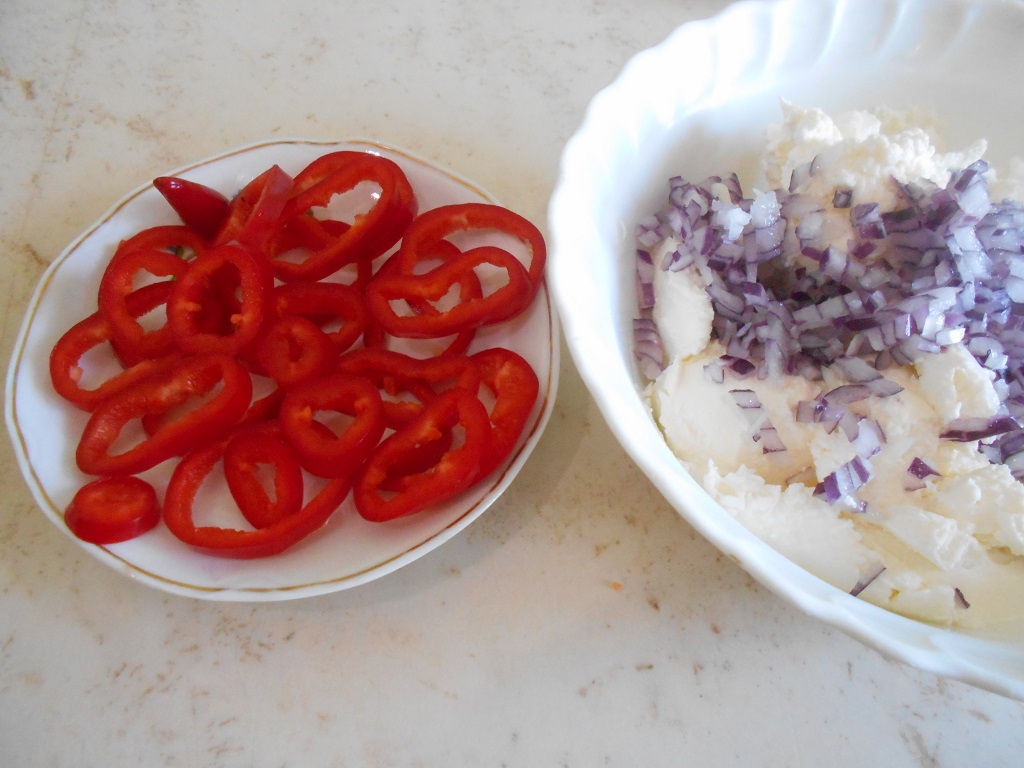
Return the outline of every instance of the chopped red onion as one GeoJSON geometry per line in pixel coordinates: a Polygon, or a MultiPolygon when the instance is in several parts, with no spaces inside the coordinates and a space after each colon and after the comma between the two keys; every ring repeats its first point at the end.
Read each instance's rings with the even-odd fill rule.
{"type": "Polygon", "coordinates": [[[772,424],[771,421],[766,419],[753,439],[761,444],[763,453],[771,453],[782,452],[787,450],[776,429],[772,424]]]}
{"type": "Polygon", "coordinates": [[[853,190],[849,188],[837,188],[834,193],[832,202],[833,208],[849,208],[852,202],[853,190]]]}
{"type": "Polygon", "coordinates": [[[786,447],[778,434],[776,429],[769,419],[764,417],[764,410],[760,399],[755,391],[750,389],[732,389],[728,391],[738,407],[747,412],[752,425],[757,428],[752,437],[755,442],[760,443],[763,453],[773,453],[785,451],[786,447]]]}
{"type": "Polygon", "coordinates": [[[970,609],[970,603],[966,599],[962,591],[958,588],[954,588],[954,602],[957,607],[963,609],[970,609]]]}
{"type": "Polygon", "coordinates": [[[731,389],[730,394],[736,403],[740,408],[754,410],[763,408],[761,402],[757,395],[753,390],[747,389],[731,389]]]}
{"type": "MultiPolygon", "coordinates": [[[[790,187],[744,197],[736,174],[713,176],[694,184],[679,176],[669,180],[668,207],[638,224],[638,303],[646,317],[653,294],[647,279],[652,269],[696,268],[714,307],[713,333],[728,353],[705,368],[714,382],[757,375],[760,380],[798,374],[819,382],[824,367],[837,366],[847,382],[817,400],[797,405],[796,419],[830,430],[841,429],[868,455],[884,437],[844,407],[868,397],[887,397],[901,390],[880,371],[906,365],[959,342],[995,376],[994,386],[1005,408],[999,417],[983,422],[957,420],[941,434],[947,440],[976,441],[989,460],[1006,462],[1017,477],[1024,477],[1024,206],[1016,201],[991,202],[984,175],[988,167],[983,161],[953,173],[944,187],[925,182],[893,185],[901,200],[895,211],[884,211],[872,201],[857,201],[846,187],[833,190],[831,210],[815,197],[795,191],[816,173],[820,158],[793,170],[790,187]],[[847,211],[853,236],[846,245],[824,241],[827,221],[838,209],[847,211]],[[659,264],[643,264],[654,247],[670,236],[682,243],[659,264]],[[792,245],[803,258],[795,261],[787,251],[792,245]]],[[[636,329],[637,358],[646,375],[660,373],[663,353],[655,329],[644,323],[636,329]]],[[[857,484],[864,467],[855,463],[828,481],[833,491],[857,484]]]]}
{"type": "Polygon", "coordinates": [[[641,311],[652,309],[655,303],[655,298],[653,285],[654,271],[651,254],[647,251],[638,248],[636,252],[637,258],[637,279],[638,307],[641,311]]]}
{"type": "Polygon", "coordinates": [[[865,458],[856,456],[825,477],[821,483],[815,488],[814,495],[823,496],[830,505],[852,497],[855,491],[865,484],[872,477],[872,468],[870,462],[865,458]]]}
{"type": "Polygon", "coordinates": [[[637,360],[642,373],[649,379],[656,379],[664,369],[664,354],[660,334],[655,322],[648,318],[640,318],[633,321],[634,355],[637,360]]]}
{"type": "Polygon", "coordinates": [[[956,419],[949,423],[940,435],[941,438],[959,442],[970,442],[1004,434],[1021,428],[1020,424],[1014,417],[1004,414],[989,418],[977,417],[968,417],[956,419]]]}
{"type": "Polygon", "coordinates": [[[850,594],[856,598],[859,594],[878,578],[887,569],[880,562],[871,572],[859,579],[856,585],[850,590],[850,594]]]}
{"type": "Polygon", "coordinates": [[[907,469],[907,475],[905,478],[903,486],[905,490],[910,491],[919,490],[926,487],[926,478],[932,476],[937,477],[941,477],[940,473],[929,465],[919,457],[915,457],[907,469]]]}
{"type": "Polygon", "coordinates": [[[941,474],[919,457],[915,457],[906,471],[918,479],[924,479],[930,476],[934,476],[941,477],[941,474]]]}

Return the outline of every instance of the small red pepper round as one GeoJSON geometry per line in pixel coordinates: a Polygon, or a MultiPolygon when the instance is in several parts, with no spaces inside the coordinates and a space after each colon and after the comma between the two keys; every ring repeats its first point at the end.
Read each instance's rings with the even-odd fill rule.
{"type": "Polygon", "coordinates": [[[350,492],[351,482],[348,477],[332,479],[308,502],[297,513],[283,517],[263,528],[248,530],[211,526],[197,526],[193,516],[193,503],[202,483],[211,473],[224,452],[226,441],[221,440],[202,447],[183,457],[176,467],[169,482],[164,501],[163,520],[173,535],[183,542],[203,552],[222,557],[249,559],[276,555],[295,545],[324,525],[350,492]]]}
{"type": "Polygon", "coordinates": [[[152,285],[162,285],[165,297],[169,297],[174,281],[182,277],[189,269],[189,263],[168,251],[140,248],[128,252],[109,263],[101,279],[98,294],[98,309],[110,325],[111,339],[119,356],[131,362],[163,356],[174,350],[174,341],[167,323],[149,331],[139,322],[139,314],[132,311],[127,302],[127,297],[136,291],[135,282],[138,275],[146,273],[156,277],[171,278],[152,285]]]}
{"type": "Polygon", "coordinates": [[[432,505],[450,498],[468,488],[480,475],[481,465],[489,451],[491,431],[486,408],[474,394],[459,387],[444,392],[425,406],[417,417],[385,439],[373,452],[356,478],[353,490],[356,507],[362,518],[375,522],[382,522],[417,513],[432,505]],[[399,478],[395,469],[400,463],[419,456],[423,446],[440,439],[457,425],[462,427],[465,436],[460,446],[447,449],[432,469],[399,478]],[[391,493],[382,493],[386,487],[392,489],[391,493]]]}
{"type": "Polygon", "coordinates": [[[153,180],[153,185],[160,193],[179,216],[185,225],[195,230],[206,239],[212,238],[220,229],[229,214],[230,203],[226,197],[216,190],[196,182],[176,177],[158,177],[153,180]]]}
{"type": "Polygon", "coordinates": [[[403,393],[411,394],[416,400],[388,399],[383,401],[386,425],[393,429],[405,424],[419,412],[424,404],[433,398],[437,392],[456,386],[475,392],[480,388],[480,376],[478,368],[464,355],[450,355],[421,359],[391,350],[363,348],[351,351],[340,358],[337,365],[337,372],[367,377],[381,390],[393,399],[403,393]]]}
{"type": "MultiPolygon", "coordinates": [[[[66,400],[85,411],[92,411],[104,400],[113,394],[173,365],[176,356],[172,355],[154,360],[142,360],[113,375],[93,389],[85,389],[82,385],[83,370],[81,366],[82,359],[90,350],[112,341],[110,324],[99,311],[72,326],[60,337],[51,351],[49,362],[50,379],[55,391],[66,400]]],[[[137,317],[145,314],[166,301],[170,286],[162,284],[152,284],[139,289],[125,297],[125,306],[131,315],[137,317]]]]}
{"type": "Polygon", "coordinates": [[[487,475],[505,461],[512,452],[524,429],[539,394],[539,379],[530,364],[516,352],[500,347],[494,347],[479,352],[469,357],[480,372],[483,384],[490,390],[494,398],[489,417],[492,424],[492,436],[490,450],[481,470],[481,476],[487,475]]]}
{"type": "Polygon", "coordinates": [[[135,476],[101,478],[87,483],[78,490],[65,512],[64,519],[68,527],[78,538],[91,543],[102,545],[111,544],[132,539],[157,526],[161,516],[160,508],[154,488],[147,482],[135,476]]]}
{"type": "Polygon", "coordinates": [[[238,431],[227,443],[223,456],[224,474],[231,494],[245,519],[256,528],[266,528],[301,510],[303,499],[303,479],[301,467],[292,449],[274,429],[249,428],[238,431]],[[260,466],[270,466],[273,470],[273,500],[268,493],[260,479],[260,466]]]}
{"type": "MultiPolygon", "coordinates": [[[[467,269],[458,278],[458,303],[464,303],[483,298],[483,289],[480,280],[475,271],[467,269]]],[[[455,334],[448,346],[432,356],[454,355],[464,353],[475,338],[477,327],[468,327],[455,334]]],[[[364,336],[364,344],[368,347],[387,348],[387,334],[384,328],[370,317],[364,336]]],[[[425,299],[412,296],[403,297],[413,311],[418,314],[436,315],[441,312],[435,305],[425,299]]],[[[459,253],[459,249],[448,241],[442,240],[433,246],[434,252],[443,260],[452,258],[459,253]]],[[[382,278],[389,272],[389,266],[397,263],[392,259],[388,259],[377,274],[382,278]]]]}
{"type": "Polygon", "coordinates": [[[377,389],[368,379],[344,374],[332,374],[307,380],[295,386],[286,393],[281,403],[278,417],[283,432],[298,456],[301,464],[306,470],[320,477],[333,478],[350,474],[359,466],[378,443],[385,429],[383,405],[377,389]],[[314,417],[319,411],[333,411],[353,417],[338,435],[314,417]]]}
{"type": "Polygon", "coordinates": [[[273,284],[273,280],[268,261],[249,249],[233,243],[212,248],[194,262],[175,284],[167,303],[168,326],[176,344],[183,351],[196,354],[211,353],[237,354],[256,340],[267,315],[273,284]],[[227,275],[233,275],[240,292],[240,300],[235,312],[230,316],[230,329],[225,333],[204,323],[204,305],[219,301],[225,289],[223,283],[227,275]]]}
{"type": "Polygon", "coordinates": [[[331,372],[338,359],[338,351],[328,335],[310,321],[297,315],[286,315],[273,323],[261,336],[257,345],[257,357],[264,371],[282,387],[289,387],[311,378],[331,372]]]}
{"type": "Polygon", "coordinates": [[[493,231],[509,235],[521,242],[529,252],[529,264],[527,269],[535,295],[542,282],[546,261],[546,246],[542,235],[535,225],[515,212],[497,205],[482,203],[466,203],[443,206],[427,211],[417,217],[404,235],[400,249],[395,255],[398,272],[402,274],[413,274],[415,265],[419,262],[434,255],[430,246],[445,238],[472,230],[493,231]]]}
{"type": "Polygon", "coordinates": [[[186,261],[196,257],[205,250],[206,242],[198,232],[185,225],[159,225],[144,229],[127,239],[120,242],[112,257],[112,261],[116,261],[125,255],[137,250],[156,250],[171,253],[186,261]]]}
{"type": "Polygon", "coordinates": [[[353,345],[365,331],[370,318],[359,290],[345,284],[328,282],[301,282],[280,285],[275,288],[272,297],[272,311],[279,317],[294,315],[301,316],[319,325],[332,325],[339,322],[338,327],[326,332],[339,352],[343,352],[353,345]]]}
{"type": "Polygon", "coordinates": [[[367,212],[360,215],[338,236],[327,238],[327,228],[313,221],[304,221],[306,227],[320,227],[317,238],[324,243],[321,247],[310,249],[303,261],[276,259],[274,263],[275,276],[286,282],[320,280],[333,274],[346,265],[355,263],[367,265],[398,242],[416,213],[416,199],[409,181],[399,166],[387,158],[365,152],[341,151],[322,156],[311,163],[295,177],[296,192],[281,215],[285,227],[297,217],[307,217],[312,208],[327,206],[334,195],[350,191],[362,182],[371,182],[380,187],[380,195],[367,212]]]}
{"type": "Polygon", "coordinates": [[[459,254],[425,274],[405,274],[396,268],[371,280],[366,289],[367,306],[376,321],[391,335],[407,338],[438,338],[471,330],[506,320],[523,312],[533,299],[534,289],[529,274],[517,258],[503,249],[492,246],[481,246],[459,254]],[[438,301],[475,269],[484,265],[490,265],[505,271],[508,281],[487,296],[461,300],[449,309],[435,312],[404,315],[398,314],[392,304],[394,300],[421,301],[438,301]]]}
{"type": "Polygon", "coordinates": [[[154,375],[105,399],[92,413],[84,429],[76,451],[76,460],[80,470],[88,474],[117,476],[134,474],[147,470],[168,459],[185,453],[218,437],[239,421],[249,407],[252,394],[250,374],[233,358],[224,354],[184,358],[172,368],[154,375]],[[110,453],[128,424],[148,415],[173,413],[152,435],[118,453],[110,453]],[[175,412],[197,398],[199,403],[182,414],[175,412]],[[212,399],[202,400],[218,388],[212,399]]]}

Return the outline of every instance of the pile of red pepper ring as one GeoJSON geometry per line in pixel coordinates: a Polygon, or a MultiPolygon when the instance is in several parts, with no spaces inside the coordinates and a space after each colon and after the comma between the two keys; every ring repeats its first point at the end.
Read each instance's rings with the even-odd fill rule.
{"type": "Polygon", "coordinates": [[[80,470],[96,477],[76,494],[64,516],[71,531],[93,543],[111,543],[136,536],[163,521],[176,538],[204,552],[248,559],[280,553],[323,525],[350,493],[361,517],[379,522],[417,513],[470,487],[502,464],[516,445],[538,396],[539,382],[530,365],[517,353],[497,346],[466,355],[476,330],[517,317],[531,304],[542,283],[546,253],[542,235],[530,222],[500,206],[478,203],[450,205],[419,213],[413,188],[399,166],[388,159],[359,151],[337,151],[316,159],[293,178],[274,165],[229,200],[208,187],[169,176],[153,182],[183,223],[149,228],[120,243],[100,279],[97,311],[68,330],[51,350],[50,373],[55,392],[90,415],[75,453],[80,470]],[[237,528],[197,524],[193,507],[197,492],[218,465],[246,524],[237,528]],[[367,182],[380,189],[379,199],[350,223],[312,215],[335,197],[367,182]],[[108,343],[122,368],[93,389],[82,386],[84,356],[108,343]],[[526,259],[488,243],[461,249],[449,237],[478,230],[503,232],[523,244],[526,259]],[[451,340],[441,353],[419,358],[388,348],[393,338],[451,340]],[[168,460],[177,461],[161,505],[151,484],[136,476],[168,460]],[[485,294],[478,268],[484,265],[502,275],[497,287],[485,294]],[[154,329],[145,317],[163,306],[167,320],[154,329]],[[254,395],[254,375],[273,382],[267,394],[254,395]],[[331,413],[340,424],[331,426],[317,416],[331,413]]]}

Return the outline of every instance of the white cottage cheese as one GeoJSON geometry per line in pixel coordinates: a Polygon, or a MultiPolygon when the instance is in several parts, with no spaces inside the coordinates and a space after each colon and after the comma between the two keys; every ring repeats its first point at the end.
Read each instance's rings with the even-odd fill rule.
{"type": "MultiPolygon", "coordinates": [[[[704,486],[738,520],[793,561],[843,590],[858,591],[862,598],[902,614],[938,623],[977,626],[1024,616],[1024,528],[1024,489],[1005,466],[988,463],[975,444],[939,439],[942,428],[954,418],[993,416],[1001,405],[991,374],[960,343],[921,358],[913,365],[884,372],[904,389],[894,396],[869,398],[848,406],[856,414],[876,421],[886,437],[880,451],[870,459],[872,478],[857,491],[865,510],[857,512],[814,495],[814,486],[856,455],[856,446],[839,431],[828,433],[819,424],[796,421],[796,405],[844,382],[838,372],[827,370],[824,381],[814,382],[800,376],[743,379],[742,384],[715,383],[705,368],[725,352],[711,336],[714,309],[695,266],[675,271],[655,270],[653,316],[659,327],[667,366],[647,390],[651,409],[670,447],[704,486]],[[761,403],[755,424],[729,393],[735,385],[753,390],[761,403]],[[767,454],[753,437],[767,418],[787,449],[767,454]],[[937,471],[914,490],[908,489],[907,469],[918,458],[937,471]]],[[[892,176],[904,182],[925,178],[944,186],[951,168],[963,168],[982,156],[984,141],[956,153],[941,152],[936,132],[919,115],[886,111],[854,113],[833,119],[821,111],[783,104],[783,122],[769,131],[762,170],[769,188],[787,187],[791,171],[817,157],[818,171],[801,190],[830,203],[837,186],[853,189],[854,201],[879,201],[885,211],[896,205],[892,176]]],[[[670,238],[652,251],[657,265],[680,244],[670,238]]]]}
{"type": "Polygon", "coordinates": [[[986,149],[986,141],[980,140],[959,152],[945,152],[935,123],[926,112],[898,111],[881,108],[871,111],[852,111],[832,117],[818,108],[805,108],[782,101],[782,122],[769,128],[766,134],[766,148],[761,167],[768,189],[788,187],[793,170],[818,158],[821,169],[803,189],[811,194],[830,200],[835,187],[850,187],[853,191],[855,201],[877,201],[885,210],[892,210],[898,202],[890,179],[907,182],[925,179],[942,186],[948,181],[950,170],[964,168],[981,158],[986,149]]]}

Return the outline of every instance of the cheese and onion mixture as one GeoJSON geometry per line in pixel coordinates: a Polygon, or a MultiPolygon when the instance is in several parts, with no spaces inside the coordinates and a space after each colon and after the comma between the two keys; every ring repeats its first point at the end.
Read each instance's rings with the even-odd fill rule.
{"type": "Polygon", "coordinates": [[[644,394],[670,448],[710,494],[744,525],[794,562],[837,587],[900,614],[938,624],[981,627],[1024,617],[1024,415],[1024,213],[1012,184],[998,179],[982,158],[985,142],[944,153],[933,121],[923,114],[882,109],[834,116],[782,102],[783,121],[768,130],[758,185],[746,197],[736,174],[696,181],[671,179],[667,207],[641,222],[637,231],[640,316],[634,323],[637,360],[649,383],[644,394]]]}

